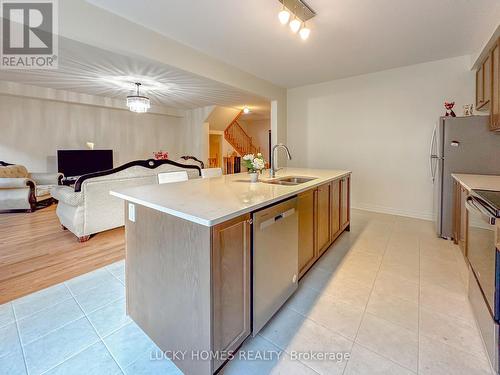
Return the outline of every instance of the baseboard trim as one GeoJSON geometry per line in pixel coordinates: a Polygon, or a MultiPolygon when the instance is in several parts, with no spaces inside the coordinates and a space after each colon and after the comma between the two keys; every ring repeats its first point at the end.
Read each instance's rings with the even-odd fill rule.
{"type": "Polygon", "coordinates": [[[380,213],[413,218],[420,219],[424,220],[433,221],[434,217],[433,213],[425,212],[414,211],[410,211],[381,206],[365,204],[357,204],[352,206],[353,209],[357,209],[367,211],[380,213]]]}

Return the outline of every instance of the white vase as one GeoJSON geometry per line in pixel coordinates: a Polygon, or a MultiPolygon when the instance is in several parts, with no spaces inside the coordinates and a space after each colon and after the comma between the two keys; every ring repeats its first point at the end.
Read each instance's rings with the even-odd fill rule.
{"type": "Polygon", "coordinates": [[[258,178],[259,176],[257,172],[252,172],[254,173],[249,173],[250,178],[250,182],[254,183],[258,182],[258,178]]]}

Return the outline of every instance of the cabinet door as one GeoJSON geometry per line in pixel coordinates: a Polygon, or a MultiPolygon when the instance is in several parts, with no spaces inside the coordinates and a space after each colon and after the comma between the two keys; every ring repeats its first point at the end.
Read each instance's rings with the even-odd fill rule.
{"type": "Polygon", "coordinates": [[[316,235],[317,241],[318,256],[320,256],[328,247],[330,243],[330,227],[330,192],[331,184],[327,183],[322,185],[318,187],[316,191],[317,196],[316,203],[316,225],[317,231],[316,235]]]}
{"type": "Polygon", "coordinates": [[[458,244],[460,240],[460,234],[461,212],[460,202],[461,194],[461,186],[459,182],[453,179],[453,203],[454,201],[453,210],[453,239],[455,244],[458,244]]]}
{"type": "MultiPolygon", "coordinates": [[[[215,226],[212,230],[212,304],[213,348],[214,352],[236,350],[251,332],[250,321],[250,312],[251,300],[250,285],[251,281],[250,272],[250,215],[247,214],[215,226]]],[[[223,361],[214,358],[213,367],[214,371],[222,365],[223,361]]]]}
{"type": "Polygon", "coordinates": [[[342,178],[340,187],[341,191],[341,219],[340,217],[341,223],[341,228],[342,230],[349,225],[350,221],[350,176],[345,176],[347,177],[342,178]]]}
{"type": "Polygon", "coordinates": [[[483,65],[481,65],[479,69],[476,72],[476,108],[479,109],[484,105],[484,74],[483,65]]]}
{"type": "Polygon", "coordinates": [[[331,183],[331,229],[332,241],[336,239],[340,233],[341,227],[340,219],[341,215],[341,209],[340,211],[341,201],[341,180],[336,180],[331,183]]]}
{"type": "Polygon", "coordinates": [[[315,204],[315,190],[310,190],[298,195],[299,232],[299,245],[298,249],[299,257],[298,261],[299,269],[299,277],[301,277],[309,268],[314,262],[316,258],[315,245],[315,222],[314,218],[315,210],[314,208],[315,204]]]}
{"type": "Polygon", "coordinates": [[[492,82],[491,80],[492,78],[491,53],[482,64],[483,76],[483,101],[485,106],[490,103],[491,95],[492,82]]]}
{"type": "Polygon", "coordinates": [[[468,225],[467,216],[467,212],[465,204],[468,195],[468,191],[460,185],[460,196],[459,205],[460,213],[459,245],[465,257],[467,251],[466,247],[467,241],[467,223],[468,225]]]}
{"type": "Polygon", "coordinates": [[[491,80],[492,78],[491,105],[491,113],[490,126],[491,130],[500,130],[500,40],[493,49],[491,53],[492,75],[491,80]]]}

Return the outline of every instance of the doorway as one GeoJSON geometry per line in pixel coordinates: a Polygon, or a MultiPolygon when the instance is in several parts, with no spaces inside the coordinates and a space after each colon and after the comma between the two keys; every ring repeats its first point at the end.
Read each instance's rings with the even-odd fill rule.
{"type": "Polygon", "coordinates": [[[222,161],[221,162],[222,154],[222,134],[209,134],[209,168],[216,168],[221,167],[222,161]]]}

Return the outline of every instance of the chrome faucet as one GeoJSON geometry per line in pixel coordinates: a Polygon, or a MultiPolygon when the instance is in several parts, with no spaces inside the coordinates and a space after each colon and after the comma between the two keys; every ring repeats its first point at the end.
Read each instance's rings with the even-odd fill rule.
{"type": "Polygon", "coordinates": [[[274,178],[276,174],[277,171],[282,168],[277,168],[276,166],[275,159],[276,161],[275,154],[275,150],[279,148],[284,148],[287,154],[288,160],[292,159],[290,152],[288,148],[285,144],[280,143],[273,146],[270,157],[270,165],[271,163],[270,172],[270,178],[274,178]]]}

